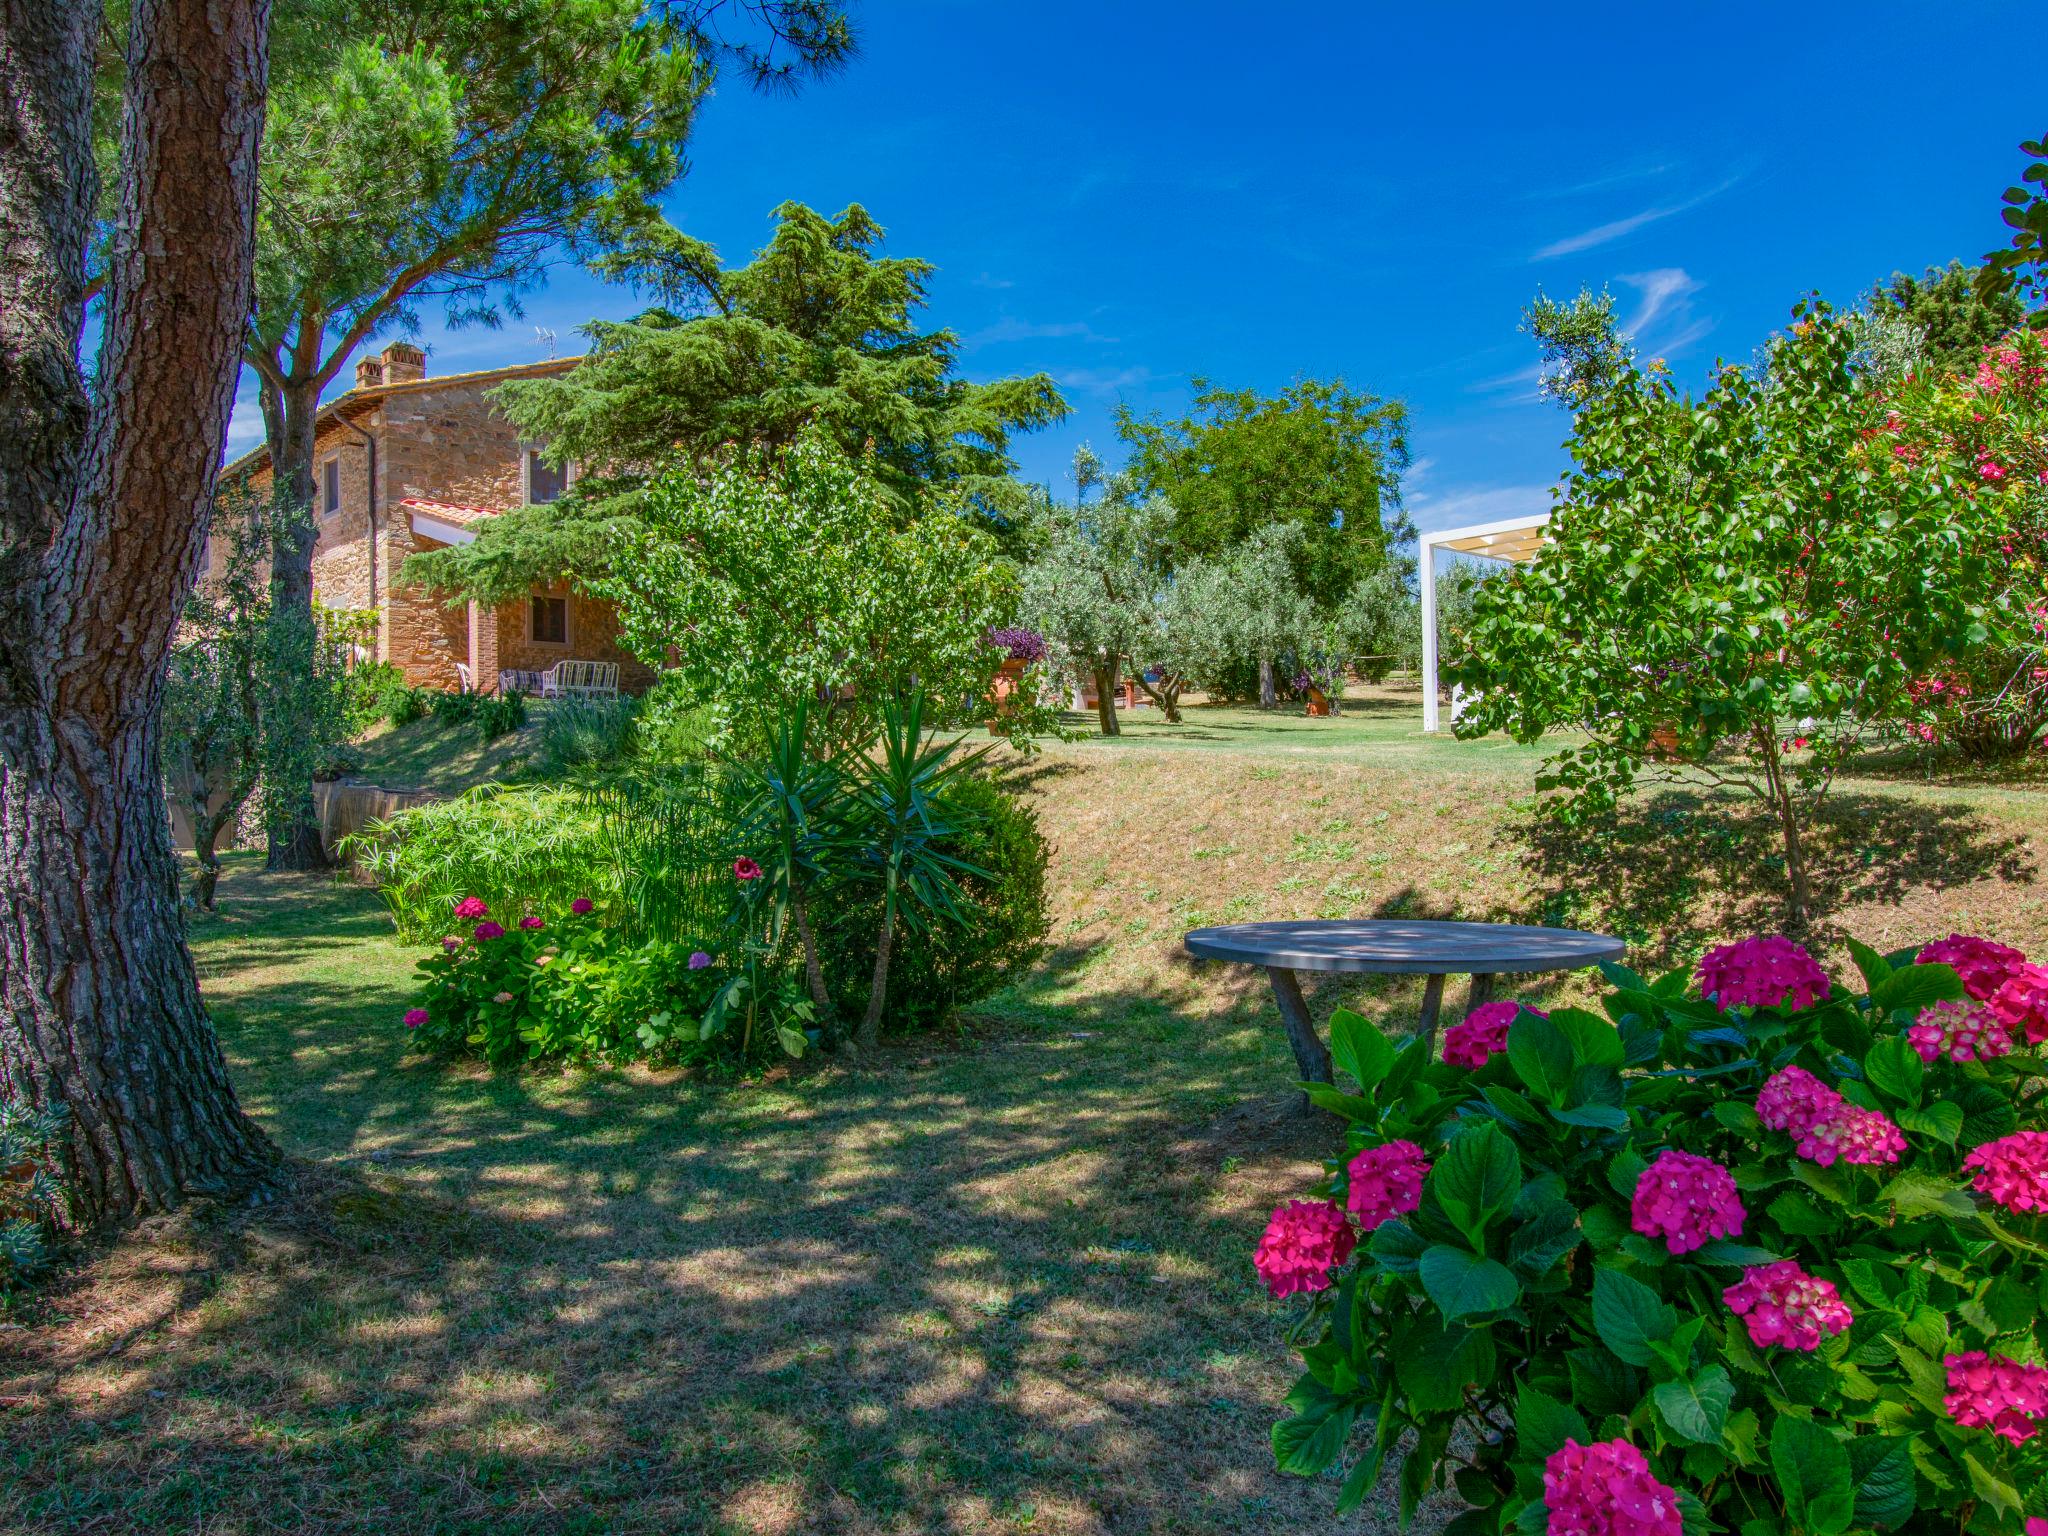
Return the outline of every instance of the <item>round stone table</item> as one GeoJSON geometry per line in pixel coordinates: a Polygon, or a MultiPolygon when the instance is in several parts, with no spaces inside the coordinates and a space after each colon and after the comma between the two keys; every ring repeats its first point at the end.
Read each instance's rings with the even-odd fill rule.
{"type": "Polygon", "coordinates": [[[1332,921],[1271,921],[1200,928],[1185,934],[1184,945],[1193,956],[1258,966],[1266,969],[1303,1081],[1332,1082],[1332,1058],[1311,1021],[1296,975],[1301,971],[1421,975],[1427,978],[1419,1026],[1427,1049],[1432,1051],[1447,976],[1468,974],[1472,979],[1468,1010],[1491,999],[1494,977],[1575,970],[1622,957],[1625,943],[1613,936],[1560,928],[1436,920],[1363,919],[1332,921]]]}

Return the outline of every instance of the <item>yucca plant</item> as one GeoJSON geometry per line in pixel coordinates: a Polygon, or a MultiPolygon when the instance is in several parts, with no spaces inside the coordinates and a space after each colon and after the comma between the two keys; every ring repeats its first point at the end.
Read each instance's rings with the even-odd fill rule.
{"type": "Polygon", "coordinates": [[[880,731],[868,752],[849,756],[852,818],[847,831],[862,860],[883,885],[884,899],[871,990],[857,1041],[864,1052],[877,1046],[898,919],[920,932],[934,919],[957,922],[965,919],[957,875],[989,876],[987,870],[943,850],[942,844],[965,828],[968,816],[948,801],[947,788],[988,753],[987,746],[963,754],[964,736],[942,742],[925,734],[923,694],[914,691],[884,704],[880,731]]]}

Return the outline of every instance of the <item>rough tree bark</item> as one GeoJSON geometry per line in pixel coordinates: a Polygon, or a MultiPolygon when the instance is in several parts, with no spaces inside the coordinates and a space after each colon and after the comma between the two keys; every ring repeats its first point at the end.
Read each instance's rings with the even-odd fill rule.
{"type": "Polygon", "coordinates": [[[1120,727],[1116,707],[1117,667],[1112,663],[1107,665],[1097,665],[1092,670],[1100,735],[1107,737],[1120,736],[1120,727]]]}
{"type": "Polygon", "coordinates": [[[90,130],[94,48],[102,13],[92,0],[0,0],[0,1085],[34,1105],[60,1101],[70,1109],[76,1185],[87,1218],[122,1217],[168,1207],[193,1194],[236,1194],[267,1177],[277,1152],[238,1106],[185,949],[158,759],[160,711],[169,643],[201,557],[250,297],[256,174],[266,86],[268,0],[135,0],[131,11],[119,207],[115,210],[96,383],[88,396],[79,359],[95,176],[90,130]]]}
{"type": "Polygon", "coordinates": [[[1278,708],[1278,697],[1274,661],[1270,656],[1260,656],[1258,664],[1259,708],[1269,710],[1278,708]]]}

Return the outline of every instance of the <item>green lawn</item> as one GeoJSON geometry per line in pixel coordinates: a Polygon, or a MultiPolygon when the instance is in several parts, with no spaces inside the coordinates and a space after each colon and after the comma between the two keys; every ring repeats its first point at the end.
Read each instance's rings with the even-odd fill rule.
{"type": "MultiPolygon", "coordinates": [[[[1290,1064],[1256,975],[1189,964],[1179,935],[1200,921],[1381,912],[1597,922],[1629,935],[1646,965],[1777,918],[1770,830],[1739,800],[1670,788],[1643,795],[1608,829],[1558,836],[1531,817],[1532,750],[1421,737],[1415,695],[1390,689],[1331,722],[1200,707],[1177,729],[1140,716],[1120,742],[1078,740],[1009,767],[1053,840],[1053,943],[1045,961],[953,1035],[896,1046],[876,1072],[807,1064],[738,1087],[632,1072],[501,1075],[407,1059],[400,1024],[413,954],[395,943],[372,892],[231,861],[220,914],[194,922],[194,952],[244,1099],[306,1171],[300,1196],[266,1212],[184,1214],[92,1255],[56,1286],[33,1327],[0,1334],[0,1530],[255,1532],[1307,1532],[1328,1529],[1331,1492],[1272,1474],[1265,1432],[1291,1374],[1277,1309],[1256,1289],[1247,1259],[1268,1208],[1312,1178],[1325,1136],[1287,1113],[1290,1064]]],[[[1816,944],[1853,932],[1885,947],[1962,927],[2048,950],[2036,861],[2048,816],[2031,788],[1929,780],[1911,765],[1840,786],[1816,841],[1828,893],[1816,944]]],[[[1399,1029],[1413,1013],[1415,986],[1392,980],[1316,988],[1320,1009],[1347,998],[1399,1029]]],[[[1539,1000],[1584,989],[1569,981],[1525,989],[1539,1000]]]]}

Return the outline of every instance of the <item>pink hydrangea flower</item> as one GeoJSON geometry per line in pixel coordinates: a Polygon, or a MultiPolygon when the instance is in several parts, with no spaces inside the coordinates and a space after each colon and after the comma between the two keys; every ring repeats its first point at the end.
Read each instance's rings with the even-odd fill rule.
{"type": "Polygon", "coordinates": [[[1419,1205],[1423,1183],[1431,1166],[1418,1145],[1405,1139],[1363,1149],[1347,1166],[1347,1207],[1368,1232],[1392,1217],[1415,1210],[1419,1205]]]}
{"type": "Polygon", "coordinates": [[[1563,1447],[1547,1458],[1543,1476],[1548,1536],[1682,1536],[1683,1524],[1675,1491],[1652,1476],[1645,1456],[1625,1439],[1582,1445],[1569,1438],[1563,1447]]]}
{"type": "Polygon", "coordinates": [[[535,931],[544,929],[544,920],[539,916],[530,914],[521,918],[519,925],[522,930],[535,931]]]}
{"type": "Polygon", "coordinates": [[[2028,1517],[2024,1527],[2024,1536],[2048,1536],[2048,1520],[2040,1517],[2028,1517]]]}
{"type": "Polygon", "coordinates": [[[428,1023],[430,1016],[425,1008],[415,1007],[408,1010],[404,1016],[404,1022],[408,1028],[416,1029],[428,1023]]]}
{"type": "Polygon", "coordinates": [[[1880,1112],[1844,1102],[1833,1117],[1812,1127],[1800,1140],[1799,1155],[1828,1167],[1838,1160],[1851,1165],[1870,1165],[1896,1163],[1907,1147],[1904,1137],[1894,1121],[1880,1112]]]}
{"type": "Polygon", "coordinates": [[[712,963],[712,956],[706,952],[700,950],[692,952],[687,961],[688,967],[692,971],[704,969],[712,963]]]}
{"type": "Polygon", "coordinates": [[[570,907],[571,912],[577,915],[586,915],[594,910],[594,902],[588,897],[579,897],[572,900],[570,907]]]}
{"type": "Polygon", "coordinates": [[[489,911],[488,905],[480,898],[471,895],[461,900],[455,907],[455,915],[460,919],[473,921],[487,916],[489,911]]]}
{"type": "Polygon", "coordinates": [[[2048,1043],[2048,969],[2036,964],[2022,962],[2014,966],[1988,1001],[1988,1007],[2014,1033],[2024,1032],[2031,1044],[2048,1043]]]}
{"type": "Polygon", "coordinates": [[[1805,1009],[1829,995],[1830,986],[1824,972],[1805,949],[1782,936],[1758,936],[1710,950],[1699,963],[1697,974],[1702,993],[1724,1012],[1736,1007],[1805,1009]]]}
{"type": "Polygon", "coordinates": [[[1276,1208],[1255,1253],[1254,1264],[1261,1279],[1275,1297],[1328,1289],[1331,1270],[1348,1258],[1356,1245],[1356,1234],[1341,1210],[1329,1202],[1295,1199],[1276,1208]]]}
{"type": "Polygon", "coordinates": [[[2048,1212],[2048,1132],[2026,1129],[1978,1146],[1964,1158],[1964,1169],[1976,1171],[1975,1190],[2007,1210],[2029,1214],[2048,1212]]]}
{"type": "Polygon", "coordinates": [[[487,942],[504,936],[506,930],[494,921],[487,920],[474,927],[473,934],[478,942],[487,942]]]}
{"type": "Polygon", "coordinates": [[[493,1001],[500,1005],[510,1004],[513,1000],[513,994],[509,991],[501,991],[495,995],[493,1001]]]}
{"type": "Polygon", "coordinates": [[[1956,971],[1968,995],[1979,1001],[1988,1000],[2015,968],[2025,962],[2020,951],[1984,938],[1951,933],[1949,938],[1928,943],[1915,955],[1916,962],[1922,964],[1946,964],[1956,971]]]}
{"type": "Polygon", "coordinates": [[[459,950],[464,942],[459,936],[447,935],[441,940],[444,951],[451,954],[459,950]]]}
{"type": "Polygon", "coordinates": [[[743,882],[761,878],[763,874],[761,866],[751,857],[743,856],[735,860],[733,867],[735,878],[743,882]]]}
{"type": "Polygon", "coordinates": [[[1739,1282],[1723,1291],[1725,1304],[1743,1319],[1752,1342],[1759,1347],[1777,1346],[1807,1352],[1817,1349],[1825,1336],[1841,1333],[1853,1324],[1853,1313],[1841,1300],[1835,1285],[1806,1273],[1796,1261],[1788,1260],[1747,1268],[1739,1282]]]}
{"type": "Polygon", "coordinates": [[[1702,1246],[1709,1240],[1740,1234],[1745,1216],[1732,1175],[1720,1164],[1709,1158],[1679,1151],[1665,1151],[1639,1177],[1632,1200],[1633,1230],[1647,1236],[1662,1237],[1672,1254],[1684,1254],[1702,1246]]]}
{"type": "Polygon", "coordinates": [[[1947,1378],[1944,1405],[1955,1423],[1965,1428],[1985,1428],[2017,1445],[2039,1434],[2043,1417],[2048,1417],[2048,1368],[1976,1351],[1944,1356],[1947,1378]]]}
{"type": "Polygon", "coordinates": [[[1805,1070],[1796,1066],[1788,1066],[1773,1075],[1760,1089],[1755,1104],[1760,1121],[1767,1128],[1803,1137],[1816,1126],[1834,1118],[1844,1102],[1838,1093],[1805,1070]]]}
{"type": "Polygon", "coordinates": [[[1990,1059],[2010,1054],[2013,1040],[2005,1024],[1988,1007],[1981,1004],[1943,1000],[1924,1008],[1907,1032],[1908,1041],[1926,1062],[1945,1058],[1957,1062],[1990,1059]]]}
{"type": "MultiPolygon", "coordinates": [[[[1513,1001],[1495,1001],[1473,1008],[1461,1023],[1450,1026],[1445,1032],[1441,1058],[1447,1063],[1474,1069],[1484,1066],[1493,1054],[1505,1050],[1508,1032],[1523,1005],[1513,1001]]],[[[1529,1010],[1543,1017],[1540,1010],[1529,1010]]]]}

